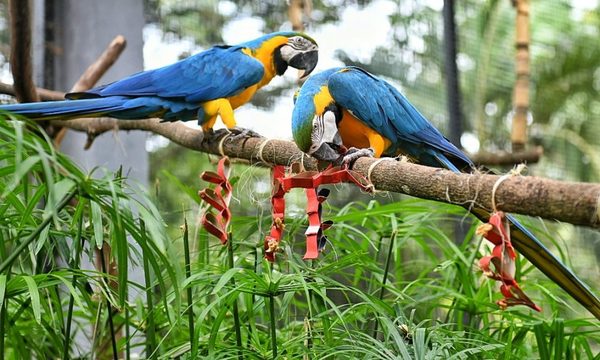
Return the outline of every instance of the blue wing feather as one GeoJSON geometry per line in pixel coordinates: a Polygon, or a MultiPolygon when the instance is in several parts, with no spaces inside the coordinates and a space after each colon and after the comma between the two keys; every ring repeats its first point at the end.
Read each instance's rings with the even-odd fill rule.
{"type": "Polygon", "coordinates": [[[264,67],[259,61],[243,53],[241,46],[218,46],[164,67],[138,73],[113,83],[84,92],[72,95],[72,97],[145,96],[154,96],[192,102],[202,102],[232,96],[259,82],[264,74],[264,67]]]}
{"type": "Polygon", "coordinates": [[[123,119],[133,119],[159,116],[166,120],[183,120],[204,119],[200,103],[215,99],[229,97],[237,94],[260,81],[264,74],[264,67],[260,62],[242,52],[243,47],[237,46],[226,47],[221,45],[162,68],[141,72],[107,85],[101,86],[85,92],[68,94],[67,98],[72,100],[2,106],[0,109],[39,119],[46,119],[101,114],[123,119]]]}
{"type": "Polygon", "coordinates": [[[349,110],[358,118],[374,130],[388,138],[392,143],[401,146],[408,142],[414,146],[402,146],[405,151],[414,152],[407,154],[425,160],[429,157],[437,163],[428,165],[438,165],[439,161],[436,152],[447,154],[456,159],[463,165],[472,165],[471,160],[450,142],[396,89],[386,82],[359,68],[353,67],[348,67],[330,76],[328,85],[331,95],[340,106],[349,110]]]}

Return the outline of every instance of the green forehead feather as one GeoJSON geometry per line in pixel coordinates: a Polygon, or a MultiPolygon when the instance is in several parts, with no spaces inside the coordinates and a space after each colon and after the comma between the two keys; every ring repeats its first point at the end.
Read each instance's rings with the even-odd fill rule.
{"type": "Polygon", "coordinates": [[[316,40],[315,40],[311,37],[304,33],[297,33],[297,35],[302,37],[310,41],[315,44],[317,44],[316,40]]]}
{"type": "Polygon", "coordinates": [[[293,129],[293,137],[296,144],[300,150],[304,152],[308,152],[312,144],[311,136],[312,130],[312,121],[305,121],[297,127],[293,129]]]}

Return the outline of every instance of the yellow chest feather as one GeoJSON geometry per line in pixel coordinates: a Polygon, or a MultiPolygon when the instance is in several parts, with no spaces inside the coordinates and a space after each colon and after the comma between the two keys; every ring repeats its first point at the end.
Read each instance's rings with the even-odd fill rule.
{"type": "Polygon", "coordinates": [[[338,123],[338,130],[342,139],[343,144],[347,147],[366,148],[370,147],[374,149],[376,157],[380,157],[383,152],[391,145],[391,141],[385,138],[374,130],[369,127],[359,120],[344,108],[342,120],[338,123]]]}

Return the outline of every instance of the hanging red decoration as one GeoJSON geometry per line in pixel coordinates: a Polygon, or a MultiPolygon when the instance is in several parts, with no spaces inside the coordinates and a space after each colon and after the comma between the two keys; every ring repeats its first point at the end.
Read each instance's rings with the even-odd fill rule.
{"type": "Polygon", "coordinates": [[[215,184],[215,188],[207,188],[200,191],[198,195],[216,211],[216,214],[209,210],[204,213],[201,220],[202,226],[211,234],[220,239],[223,245],[227,244],[228,238],[228,228],[231,218],[231,213],[229,206],[232,193],[232,187],[228,179],[229,173],[229,159],[224,157],[218,162],[217,173],[206,171],[201,174],[202,179],[210,183],[215,184]]]}
{"type": "Polygon", "coordinates": [[[285,202],[284,197],[287,192],[294,188],[304,188],[307,198],[307,213],[309,221],[309,226],[306,231],[307,247],[304,259],[315,259],[326,244],[327,239],[322,232],[332,226],[332,221],[321,222],[322,204],[329,194],[329,190],[325,189],[317,190],[320,185],[343,183],[353,183],[365,191],[371,191],[368,181],[364,177],[345,167],[329,167],[322,172],[308,171],[285,177],[285,170],[284,166],[274,166],[273,171],[273,189],[271,201],[273,221],[270,234],[265,237],[264,245],[266,258],[270,261],[274,261],[284,230],[285,202]]]}
{"type": "Polygon", "coordinates": [[[542,309],[534,303],[521,289],[518,283],[514,278],[516,269],[515,263],[516,253],[512,245],[510,237],[510,228],[509,223],[502,211],[494,211],[490,217],[489,222],[478,227],[477,234],[482,235],[494,245],[491,255],[483,257],[479,262],[479,266],[487,277],[501,282],[500,290],[504,297],[496,303],[503,309],[510,306],[521,305],[525,305],[539,312],[542,309]]]}

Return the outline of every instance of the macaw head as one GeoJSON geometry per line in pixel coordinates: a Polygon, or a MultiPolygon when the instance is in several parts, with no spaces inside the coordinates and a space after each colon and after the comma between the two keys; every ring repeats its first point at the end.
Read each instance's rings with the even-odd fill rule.
{"type": "Polygon", "coordinates": [[[288,66],[301,70],[299,77],[302,79],[306,77],[313,71],[317,64],[318,60],[318,46],[315,40],[303,33],[297,32],[275,32],[245,43],[240,45],[246,46],[255,50],[262,48],[272,48],[273,52],[273,57],[276,73],[281,76],[287,70],[288,66]]]}
{"type": "Polygon", "coordinates": [[[318,60],[318,46],[313,39],[301,33],[295,33],[298,34],[288,37],[287,43],[276,50],[275,57],[276,67],[279,73],[281,67],[276,65],[278,57],[291,67],[301,70],[301,74],[298,76],[302,79],[306,78],[316,67],[318,60]]]}
{"type": "Polygon", "coordinates": [[[337,125],[341,119],[342,115],[341,111],[331,96],[327,87],[327,82],[330,75],[337,72],[340,68],[333,68],[312,76],[307,80],[299,91],[294,95],[295,103],[292,118],[292,126],[293,138],[300,150],[314,157],[319,160],[331,162],[339,159],[344,149],[337,125]]]}

